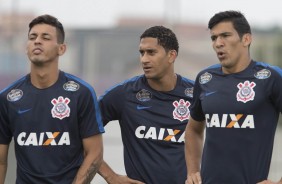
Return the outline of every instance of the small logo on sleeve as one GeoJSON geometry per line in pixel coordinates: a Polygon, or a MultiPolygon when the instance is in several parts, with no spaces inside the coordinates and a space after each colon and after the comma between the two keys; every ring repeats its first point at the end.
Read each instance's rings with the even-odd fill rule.
{"type": "Polygon", "coordinates": [[[194,88],[193,87],[191,88],[186,88],[184,94],[185,92],[185,95],[192,98],[193,96],[193,92],[194,88]]]}
{"type": "Polygon", "coordinates": [[[266,79],[270,77],[271,75],[271,71],[267,69],[263,69],[259,71],[254,74],[254,76],[258,79],[266,79]]]}
{"type": "Polygon", "coordinates": [[[19,89],[14,89],[10,91],[7,95],[7,99],[8,101],[13,102],[17,101],[21,99],[23,95],[23,91],[19,89]]]}
{"type": "Polygon", "coordinates": [[[77,91],[80,87],[81,86],[77,83],[73,81],[69,81],[63,85],[63,88],[67,91],[73,91],[71,92],[77,91]]]}
{"type": "Polygon", "coordinates": [[[140,101],[144,102],[149,101],[152,99],[152,93],[149,91],[145,89],[140,90],[136,95],[136,98],[140,101]]]}
{"type": "Polygon", "coordinates": [[[199,79],[200,84],[205,84],[209,82],[212,78],[212,75],[210,73],[206,72],[207,73],[202,74],[199,79]]]}

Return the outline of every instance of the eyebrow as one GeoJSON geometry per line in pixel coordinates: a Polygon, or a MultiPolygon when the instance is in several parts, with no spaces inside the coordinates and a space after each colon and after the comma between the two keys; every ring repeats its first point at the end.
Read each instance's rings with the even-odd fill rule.
{"type": "MultiPolygon", "coordinates": [[[[42,33],[43,36],[51,36],[51,34],[47,33],[42,33]]],[[[35,33],[31,33],[28,35],[40,35],[40,34],[33,32],[35,33]]]]}
{"type": "Polygon", "coordinates": [[[150,48],[140,48],[139,51],[148,51],[153,52],[151,51],[156,51],[158,49],[150,48]]]}
{"type": "Polygon", "coordinates": [[[217,38],[219,36],[230,35],[233,33],[231,32],[222,32],[222,33],[211,35],[211,38],[217,38]]]}

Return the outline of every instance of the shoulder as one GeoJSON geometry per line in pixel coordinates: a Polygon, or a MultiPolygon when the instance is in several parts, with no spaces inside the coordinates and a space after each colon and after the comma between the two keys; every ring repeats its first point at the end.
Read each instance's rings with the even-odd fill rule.
{"type": "Polygon", "coordinates": [[[221,65],[219,64],[215,64],[210,66],[209,66],[203,69],[198,73],[197,77],[198,77],[204,74],[209,73],[221,73],[221,65]]]}
{"type": "Polygon", "coordinates": [[[271,65],[267,63],[259,61],[254,61],[255,65],[255,69],[256,73],[255,72],[255,77],[268,77],[272,76],[280,78],[282,77],[282,70],[281,68],[277,66],[271,65]]]}
{"type": "Polygon", "coordinates": [[[219,64],[215,64],[213,65],[212,65],[202,70],[197,74],[196,81],[199,80],[197,81],[201,81],[203,82],[211,80],[213,74],[217,74],[221,75],[222,74],[221,69],[221,65],[219,64]]]}
{"type": "Polygon", "coordinates": [[[7,98],[5,97],[10,94],[12,96],[10,97],[15,97],[16,99],[17,93],[19,96],[22,90],[23,89],[21,89],[26,80],[27,76],[25,76],[15,81],[0,91],[0,95],[1,99],[3,97],[7,98]]]}
{"type": "Polygon", "coordinates": [[[136,76],[125,80],[112,86],[106,90],[103,96],[111,92],[116,92],[121,91],[125,92],[130,89],[134,88],[134,86],[139,85],[141,84],[139,83],[143,83],[144,75],[138,75],[140,76],[136,76]]]}
{"type": "Polygon", "coordinates": [[[192,80],[182,76],[178,74],[177,75],[180,79],[181,83],[185,85],[185,86],[189,86],[193,87],[195,82],[192,80]]]}
{"type": "Polygon", "coordinates": [[[182,75],[177,74],[178,78],[179,76],[183,82],[191,84],[194,84],[194,81],[185,77],[181,76],[182,75]]]}
{"type": "Polygon", "coordinates": [[[208,72],[216,72],[221,71],[221,64],[216,64],[209,66],[201,71],[200,73],[203,73],[201,74],[208,72]]]}
{"type": "Polygon", "coordinates": [[[67,73],[63,72],[63,74],[66,79],[65,83],[63,84],[63,88],[67,91],[76,91],[80,90],[84,91],[86,90],[87,92],[87,90],[91,92],[91,93],[95,93],[94,89],[89,83],[82,79],[74,75],[67,73]]]}

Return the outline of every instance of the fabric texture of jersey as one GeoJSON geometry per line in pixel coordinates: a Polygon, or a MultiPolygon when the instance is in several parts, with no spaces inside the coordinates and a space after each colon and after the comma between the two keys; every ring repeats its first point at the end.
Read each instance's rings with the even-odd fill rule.
{"type": "Polygon", "coordinates": [[[0,106],[0,144],[9,144],[13,136],[14,137],[15,147],[15,152],[17,160],[17,178],[16,183],[23,184],[32,184],[50,183],[71,184],[83,160],[83,150],[82,139],[97,134],[103,133],[104,129],[101,119],[99,107],[94,89],[90,85],[78,78],[69,74],[60,71],[59,78],[55,84],[46,89],[37,89],[30,82],[30,74],[17,81],[10,86],[1,91],[0,96],[1,103],[0,106]]]}
{"type": "Polygon", "coordinates": [[[174,90],[167,92],[162,92],[156,91],[150,88],[144,75],[142,75],[130,79],[108,90],[99,100],[99,104],[101,109],[102,119],[105,124],[113,120],[119,120],[121,131],[122,139],[124,146],[124,159],[126,172],[129,177],[149,184],[171,183],[176,184],[183,184],[187,176],[184,152],[184,131],[190,115],[189,107],[192,96],[194,83],[191,81],[178,75],[177,78],[177,84],[174,90]]]}
{"type": "Polygon", "coordinates": [[[252,61],[246,69],[238,73],[232,74],[223,74],[219,64],[208,68],[200,72],[196,78],[193,102],[191,106],[191,117],[198,121],[202,121],[206,120],[206,136],[202,160],[201,171],[202,179],[204,184],[240,184],[253,184],[267,179],[270,166],[272,152],[275,132],[279,115],[282,110],[282,72],[280,68],[271,66],[261,62],[252,61]]]}

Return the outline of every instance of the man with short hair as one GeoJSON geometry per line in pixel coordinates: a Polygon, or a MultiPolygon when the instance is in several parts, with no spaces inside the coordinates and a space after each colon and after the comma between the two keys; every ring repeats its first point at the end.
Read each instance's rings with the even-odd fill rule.
{"type": "Polygon", "coordinates": [[[7,167],[8,148],[12,138],[14,138],[17,163],[17,172],[16,183],[23,184],[55,183],[58,184],[75,184],[90,183],[96,173],[100,167],[103,155],[102,134],[104,130],[101,120],[100,112],[95,92],[91,86],[82,80],[72,75],[59,70],[58,66],[59,58],[66,52],[66,45],[64,42],[65,33],[62,24],[54,17],[50,15],[42,15],[33,19],[29,25],[28,39],[26,49],[31,65],[30,73],[15,82],[0,92],[0,183],[4,184],[7,167]]]}
{"type": "Polygon", "coordinates": [[[195,85],[193,101],[191,107],[191,116],[187,126],[185,135],[186,159],[188,172],[186,184],[196,184],[200,183],[209,184],[237,184],[274,183],[267,180],[271,159],[274,137],[279,115],[282,111],[282,71],[279,67],[272,66],[262,62],[258,62],[251,59],[249,50],[252,40],[252,36],[250,27],[246,19],[242,13],[237,11],[224,11],[216,14],[209,20],[209,26],[213,48],[216,53],[220,63],[203,70],[197,75],[195,85]],[[204,142],[204,129],[206,133],[204,142]]]}
{"type": "Polygon", "coordinates": [[[139,49],[140,55],[140,60],[144,74],[127,80],[115,86],[107,91],[104,95],[99,98],[103,123],[106,124],[110,121],[115,120],[119,121],[124,149],[124,163],[127,176],[123,176],[116,174],[104,161],[101,166],[99,172],[106,180],[110,184],[120,183],[141,184],[141,183],[154,184],[168,183],[175,184],[184,184],[186,177],[186,165],[184,161],[184,132],[189,116],[189,108],[192,97],[194,82],[175,73],[174,70],[174,63],[177,57],[179,48],[178,41],[175,34],[168,28],[161,26],[153,26],[145,31],[140,37],[139,49]]]}

